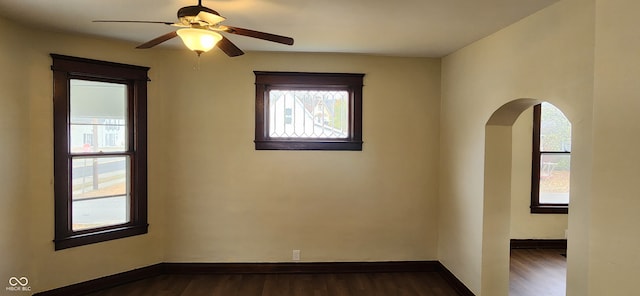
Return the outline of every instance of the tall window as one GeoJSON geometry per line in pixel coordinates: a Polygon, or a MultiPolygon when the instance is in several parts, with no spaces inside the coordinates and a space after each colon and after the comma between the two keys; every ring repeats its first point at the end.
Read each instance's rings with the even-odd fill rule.
{"type": "Polygon", "coordinates": [[[570,181],[571,143],[571,124],[561,111],[547,102],[534,106],[533,139],[531,213],[568,213],[570,181]]]}
{"type": "Polygon", "coordinates": [[[148,68],[51,54],[53,61],[54,109],[55,250],[147,233],[147,223],[146,89],[148,68]]]}
{"type": "Polygon", "coordinates": [[[363,74],[309,73],[283,72],[262,72],[256,71],[256,115],[255,144],[257,150],[362,150],[362,94],[363,74]]]}

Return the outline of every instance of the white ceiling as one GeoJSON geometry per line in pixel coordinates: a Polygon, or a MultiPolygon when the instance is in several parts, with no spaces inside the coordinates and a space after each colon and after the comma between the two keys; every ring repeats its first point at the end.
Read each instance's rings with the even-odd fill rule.
{"type": "MultiPolygon", "coordinates": [[[[441,57],[503,28],[559,0],[223,0],[203,0],[203,5],[215,10],[228,19],[223,24],[292,37],[296,40],[293,47],[236,35],[225,35],[244,51],[342,52],[417,57],[441,57]]],[[[104,19],[119,20],[146,20],[175,22],[178,8],[198,4],[196,0],[0,0],[0,15],[16,22],[59,31],[75,32],[143,43],[176,28],[159,24],[92,23],[92,20],[104,19]]],[[[161,46],[181,46],[177,38],[161,46]]]]}

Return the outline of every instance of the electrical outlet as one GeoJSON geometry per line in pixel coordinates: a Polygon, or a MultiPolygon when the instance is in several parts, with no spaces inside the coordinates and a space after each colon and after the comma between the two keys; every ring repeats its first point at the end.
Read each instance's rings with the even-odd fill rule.
{"type": "Polygon", "coordinates": [[[292,260],[295,261],[299,261],[300,259],[300,250],[293,250],[292,255],[292,260]]]}

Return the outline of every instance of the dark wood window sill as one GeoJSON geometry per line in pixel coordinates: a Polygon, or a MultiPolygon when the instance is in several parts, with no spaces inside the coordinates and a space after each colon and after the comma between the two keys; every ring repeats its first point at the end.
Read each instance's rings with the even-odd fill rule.
{"type": "Polygon", "coordinates": [[[531,209],[531,213],[538,214],[568,214],[568,205],[538,205],[536,206],[532,206],[531,209]]]}

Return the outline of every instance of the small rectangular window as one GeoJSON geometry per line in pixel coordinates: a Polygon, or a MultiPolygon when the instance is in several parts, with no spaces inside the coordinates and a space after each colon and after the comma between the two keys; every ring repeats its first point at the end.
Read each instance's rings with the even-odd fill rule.
{"type": "Polygon", "coordinates": [[[362,150],[362,81],[364,74],[307,73],[287,72],[256,72],[256,133],[255,144],[257,150],[362,150]]]}

